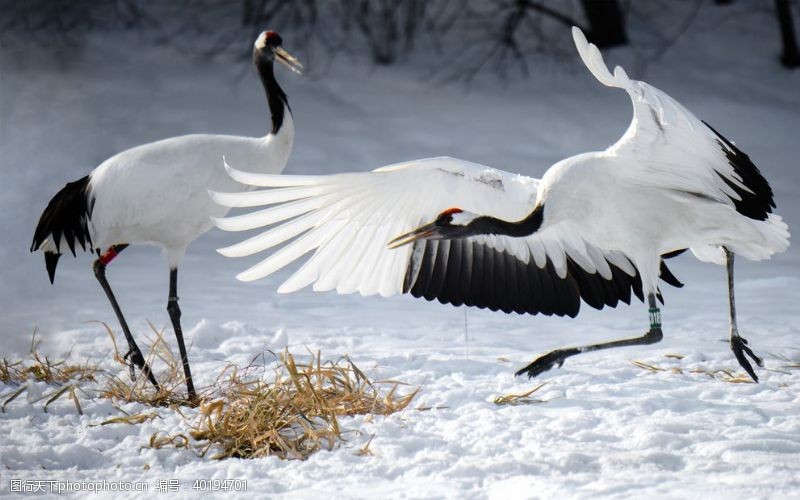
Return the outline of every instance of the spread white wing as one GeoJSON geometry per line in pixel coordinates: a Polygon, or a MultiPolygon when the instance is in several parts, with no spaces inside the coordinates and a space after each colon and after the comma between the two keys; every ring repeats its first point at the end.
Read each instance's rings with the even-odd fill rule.
{"type": "Polygon", "coordinates": [[[315,176],[249,174],[227,166],[230,175],[239,182],[268,189],[241,193],[211,193],[216,202],[229,207],[267,207],[253,212],[215,220],[223,230],[236,231],[269,228],[242,242],[219,251],[228,257],[243,257],[279,247],[263,260],[236,277],[246,281],[263,278],[308,254],[312,255],[278,290],[288,293],[313,284],[313,290],[388,296],[404,292],[430,300],[510,311],[575,316],[582,300],[597,308],[629,301],[632,293],[641,294],[639,278],[631,263],[620,254],[605,252],[586,245],[580,238],[554,228],[539,236],[520,238],[491,235],[447,241],[421,241],[391,250],[386,245],[391,239],[434,219],[442,211],[451,207],[512,221],[522,219],[534,209],[538,180],[451,158],[430,158],[383,167],[371,172],[315,176]]]}

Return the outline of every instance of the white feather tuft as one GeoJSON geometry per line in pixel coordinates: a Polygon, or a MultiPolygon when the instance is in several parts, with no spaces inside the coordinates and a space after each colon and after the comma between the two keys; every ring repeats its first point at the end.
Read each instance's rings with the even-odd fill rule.
{"type": "Polygon", "coordinates": [[[572,27],[573,38],[580,56],[586,66],[595,77],[598,80],[606,86],[615,87],[619,86],[619,84],[609,71],[598,48],[593,44],[589,43],[582,31],[576,27],[572,27]]]}

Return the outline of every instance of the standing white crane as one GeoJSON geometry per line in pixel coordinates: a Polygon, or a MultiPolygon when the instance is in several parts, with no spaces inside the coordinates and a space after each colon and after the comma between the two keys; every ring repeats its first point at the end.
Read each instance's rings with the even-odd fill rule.
{"type": "Polygon", "coordinates": [[[272,63],[276,60],[298,74],[303,66],[282,47],[282,39],[276,32],[267,31],[260,34],[254,45],[253,58],[265,91],[271,117],[271,129],[265,136],[256,138],[225,135],[196,134],[170,138],[128,149],[108,159],[80,180],[69,183],[52,198],[40,218],[30,251],[43,251],[47,270],[52,284],[57,264],[65,245],[74,254],[77,245],[99,255],[93,266],[95,275],[106,294],[119,321],[129,347],[131,377],[136,364],[157,390],[159,385],[135,341],[105,276],[106,266],[129,244],[154,244],[162,247],[168,260],[170,279],[167,309],[176,335],[190,400],[196,399],[181,327],[177,291],[177,270],[189,244],[213,226],[210,217],[226,215],[227,209],[212,202],[207,189],[247,189],[230,179],[221,166],[222,157],[249,165],[256,171],[279,175],[285,166],[293,146],[294,126],[286,95],[275,79],[272,63]]]}
{"type": "Polygon", "coordinates": [[[582,60],[597,79],[608,86],[625,89],[633,100],[634,118],[624,137],[605,151],[581,154],[555,163],[540,181],[449,158],[421,160],[380,168],[372,172],[321,176],[273,176],[227,169],[238,182],[272,189],[242,193],[215,193],[214,200],[229,207],[276,205],[253,213],[216,220],[224,230],[246,230],[283,222],[261,234],[219,252],[234,257],[253,254],[295,238],[264,260],[237,276],[246,281],[264,277],[313,250],[310,259],[278,289],[287,293],[311,284],[317,291],[390,295],[402,292],[444,302],[520,312],[576,315],[581,298],[595,308],[628,300],[639,276],[649,304],[650,326],[644,336],[552,351],[517,372],[532,377],[576,354],[613,347],[656,343],[662,338],[657,279],[672,281],[661,260],[691,248],[699,259],[727,265],[729,275],[730,345],[741,366],[758,381],[745,353],[761,365],[736,328],[733,289],[733,254],[759,261],[788,248],[788,227],[773,211],[772,189],[746,154],[667,95],[644,82],[630,80],[619,66],[612,76],[596,47],[588,43],[581,31],[573,27],[573,36],[582,60]]]}

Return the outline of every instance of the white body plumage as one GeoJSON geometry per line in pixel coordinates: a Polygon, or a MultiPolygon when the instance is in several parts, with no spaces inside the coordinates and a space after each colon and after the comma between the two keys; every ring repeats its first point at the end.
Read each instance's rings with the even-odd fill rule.
{"type": "Polygon", "coordinates": [[[178,266],[188,244],[213,226],[210,217],[224,216],[228,209],[213,202],[208,195],[208,189],[235,190],[245,191],[246,187],[231,180],[223,167],[223,160],[244,162],[260,172],[278,174],[284,169],[292,148],[294,132],[291,114],[287,113],[277,134],[270,134],[260,138],[220,135],[201,134],[171,138],[129,149],[106,160],[90,174],[89,187],[95,198],[90,225],[93,243],[101,250],[118,243],[141,243],[161,245],[166,252],[170,269],[178,266]]]}

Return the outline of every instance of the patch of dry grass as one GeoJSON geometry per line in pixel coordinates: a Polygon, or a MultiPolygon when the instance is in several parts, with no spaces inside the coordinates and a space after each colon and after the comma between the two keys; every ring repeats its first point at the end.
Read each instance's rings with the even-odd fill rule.
{"type": "Polygon", "coordinates": [[[3,396],[2,411],[29,388],[29,382],[42,382],[56,386],[56,390],[37,399],[34,403],[46,399],[43,409],[47,413],[48,406],[60,398],[66,396],[73,400],[78,413],[83,414],[77,393],[82,392],[91,399],[82,389],[90,382],[91,392],[103,398],[128,402],[137,402],[151,406],[166,406],[190,404],[185,393],[185,381],[180,360],[173,353],[164,338],[164,331],[159,331],[150,323],[151,336],[145,338],[148,364],[152,366],[155,359],[159,359],[159,368],[165,366],[167,370],[160,370],[158,376],[162,389],[156,392],[138,369],[134,380],[130,380],[128,373],[128,363],[121,355],[112,329],[106,323],[99,322],[110,337],[113,347],[113,359],[126,368],[117,375],[88,361],[81,364],[72,363],[69,359],[54,360],[39,353],[40,338],[33,332],[29,358],[17,360],[0,359],[0,383],[19,387],[3,396]]]}
{"type": "MultiPolygon", "coordinates": [[[[728,383],[742,384],[755,383],[748,375],[738,374],[729,369],[710,370],[703,368],[695,368],[685,371],[691,374],[703,374],[713,379],[722,381],[728,383]]],[[[683,374],[685,370],[678,367],[670,367],[666,368],[655,364],[651,364],[636,360],[631,360],[631,363],[640,368],[653,373],[664,372],[668,372],[676,374],[683,374]]],[[[665,357],[670,359],[681,360],[684,356],[677,354],[666,354],[665,357]]]]}
{"type": "Polygon", "coordinates": [[[495,397],[494,404],[501,406],[509,405],[513,406],[527,404],[543,403],[547,400],[532,398],[530,396],[538,391],[548,383],[545,382],[525,392],[517,394],[508,394],[495,397]]]}
{"type": "Polygon", "coordinates": [[[75,364],[67,359],[55,361],[39,353],[40,339],[34,330],[31,343],[29,358],[12,361],[6,358],[0,359],[0,382],[7,384],[22,384],[33,381],[51,384],[64,384],[70,382],[81,382],[94,381],[99,369],[87,361],[83,364],[75,364]]]}
{"type": "MultiPolygon", "coordinates": [[[[749,376],[743,373],[738,373],[733,370],[727,369],[710,370],[705,368],[695,368],[690,370],[675,366],[665,367],[655,364],[651,364],[636,360],[631,360],[631,363],[638,367],[653,373],[662,372],[668,372],[678,374],[688,373],[693,374],[703,374],[711,378],[728,383],[743,384],[755,383],[749,376]]],[[[777,360],[780,364],[763,368],[766,371],[788,375],[792,373],[792,371],[800,369],[800,363],[796,360],[799,358],[796,353],[793,358],[785,355],[771,353],[767,353],[767,359],[777,360]]],[[[674,353],[663,354],[665,358],[680,361],[686,357],[682,355],[674,353]]],[[[798,349],[790,349],[795,351],[798,349]]]]}
{"type": "Polygon", "coordinates": [[[0,410],[5,414],[7,406],[27,390],[31,382],[41,382],[58,387],[55,391],[44,395],[34,402],[46,399],[43,409],[47,413],[48,406],[66,394],[73,401],[78,414],[82,414],[82,409],[78,397],[79,384],[87,382],[95,382],[100,368],[86,361],[82,364],[75,364],[67,359],[55,361],[39,353],[40,340],[34,331],[32,337],[30,352],[28,358],[12,361],[5,357],[0,360],[0,382],[18,388],[2,396],[3,402],[0,410]]]}
{"type": "MultiPolygon", "coordinates": [[[[181,434],[170,435],[156,434],[151,438],[151,446],[158,448],[167,446],[183,448],[192,446],[202,457],[211,452],[213,458],[256,458],[274,455],[286,459],[304,459],[320,449],[332,449],[336,442],[344,439],[339,417],[368,414],[387,415],[406,409],[419,391],[419,387],[401,396],[397,390],[402,383],[394,381],[371,381],[347,356],[336,362],[322,362],[320,353],[312,354],[308,363],[299,363],[288,350],[280,355],[273,380],[268,382],[255,375],[252,369],[241,369],[231,366],[224,370],[212,388],[214,396],[202,404],[188,436],[181,434]]],[[[362,451],[369,454],[368,444],[362,451]]]]}
{"type": "Polygon", "coordinates": [[[789,373],[794,370],[800,370],[800,364],[797,360],[799,357],[796,353],[794,359],[784,355],[772,355],[776,358],[785,364],[780,366],[780,369],[774,371],[781,373],[789,373]]]}
{"type": "MultiPolygon", "coordinates": [[[[393,380],[373,381],[346,356],[335,362],[323,362],[320,353],[309,353],[308,361],[300,362],[288,351],[280,354],[272,376],[264,379],[262,367],[251,366],[243,368],[231,364],[224,368],[214,383],[199,390],[196,405],[188,401],[181,362],[164,339],[164,332],[150,324],[151,333],[139,344],[145,348],[148,364],[154,368],[161,387],[157,392],[138,369],[134,381],[128,375],[127,362],[122,358],[112,329],[106,323],[100,323],[112,339],[114,359],[126,368],[116,374],[89,364],[77,365],[64,360],[54,361],[38,352],[38,341],[34,335],[30,360],[0,361],[0,382],[21,386],[8,394],[1,410],[26,391],[30,381],[43,381],[56,386],[55,390],[33,402],[45,400],[44,411],[59,398],[68,397],[73,400],[78,413],[83,414],[78,398],[79,391],[90,399],[109,398],[122,415],[89,425],[96,426],[119,424],[140,425],[160,417],[158,411],[125,412],[116,402],[135,402],[151,407],[168,407],[182,415],[181,405],[198,406],[188,416],[190,429],[186,434],[158,432],[151,437],[149,445],[154,448],[168,447],[193,450],[202,456],[208,455],[215,459],[275,456],[286,459],[304,459],[320,449],[332,449],[346,434],[340,423],[340,417],[359,415],[387,415],[407,409],[420,389],[400,390],[405,384],[393,380]]],[[[370,441],[357,451],[362,455],[371,455],[370,441]]]]}
{"type": "MultiPolygon", "coordinates": [[[[126,369],[122,374],[108,374],[99,394],[100,397],[127,402],[136,402],[155,407],[186,405],[191,406],[195,404],[187,399],[185,378],[180,358],[174,354],[170,346],[164,338],[165,329],[159,330],[148,321],[151,333],[141,344],[145,346],[146,360],[149,366],[155,370],[154,360],[158,360],[159,369],[155,374],[160,386],[160,390],[156,391],[141,371],[137,367],[135,380],[131,380],[126,369]]],[[[119,363],[127,367],[128,363],[119,352],[113,330],[105,323],[101,323],[113,343],[114,359],[119,363]]],[[[205,397],[199,394],[200,402],[205,397]]]]}

